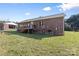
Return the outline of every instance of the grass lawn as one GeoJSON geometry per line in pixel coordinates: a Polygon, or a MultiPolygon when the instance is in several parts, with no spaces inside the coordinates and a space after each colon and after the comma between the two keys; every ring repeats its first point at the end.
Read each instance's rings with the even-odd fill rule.
{"type": "Polygon", "coordinates": [[[79,55],[79,32],[65,32],[65,35],[63,36],[53,36],[47,35],[33,34],[20,33],[15,31],[6,31],[5,33],[1,34],[0,35],[0,55],[10,55],[8,56],[12,55],[16,55],[14,56],[19,55],[20,56],[24,55],[25,57],[25,55],[30,56],[32,55],[35,56],[33,55],[40,56],[38,55],[43,56],[47,56],[45,55],[49,56],[48,55],[52,56],[56,55],[57,56],[66,55],[64,56],[69,55],[79,55]]]}

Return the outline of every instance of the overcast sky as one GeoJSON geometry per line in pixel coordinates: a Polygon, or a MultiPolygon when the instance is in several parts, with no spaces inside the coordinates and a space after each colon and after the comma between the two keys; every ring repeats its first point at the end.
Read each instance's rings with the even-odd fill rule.
{"type": "Polygon", "coordinates": [[[65,13],[66,14],[65,18],[67,18],[74,14],[78,14],[79,12],[79,4],[73,4],[63,3],[65,4],[59,3],[29,3],[21,4],[23,3],[19,4],[10,4],[12,3],[8,4],[1,4],[0,2],[0,19],[3,20],[17,21],[21,21],[26,19],[35,18],[41,16],[45,16],[52,15],[60,13],[65,13]]]}

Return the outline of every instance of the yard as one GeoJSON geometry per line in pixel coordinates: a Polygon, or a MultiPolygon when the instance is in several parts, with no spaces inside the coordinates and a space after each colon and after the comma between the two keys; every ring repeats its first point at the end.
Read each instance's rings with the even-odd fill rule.
{"type": "Polygon", "coordinates": [[[5,55],[12,56],[10,55],[14,56],[12,55],[18,56],[16,55],[21,56],[23,55],[24,57],[25,55],[28,56],[35,56],[33,55],[38,56],[46,56],[50,55],[51,56],[56,56],[54,55],[59,56],[66,55],[64,56],[69,55],[79,55],[79,32],[65,32],[65,35],[63,36],[53,36],[47,35],[33,34],[20,33],[15,31],[5,31],[5,33],[1,34],[0,35],[0,55],[5,55]]]}

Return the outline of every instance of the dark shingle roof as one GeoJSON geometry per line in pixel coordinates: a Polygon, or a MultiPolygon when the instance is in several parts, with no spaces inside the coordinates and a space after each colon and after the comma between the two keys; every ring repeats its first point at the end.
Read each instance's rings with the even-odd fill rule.
{"type": "Polygon", "coordinates": [[[42,20],[50,18],[53,18],[65,16],[65,14],[63,13],[59,13],[61,14],[58,14],[47,16],[38,17],[38,18],[29,19],[19,22],[20,23],[33,21],[42,20]]]}

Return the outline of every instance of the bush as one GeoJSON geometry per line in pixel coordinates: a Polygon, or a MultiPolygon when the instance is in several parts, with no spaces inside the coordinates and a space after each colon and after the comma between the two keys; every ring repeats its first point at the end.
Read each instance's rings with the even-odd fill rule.
{"type": "Polygon", "coordinates": [[[72,29],[70,25],[66,23],[64,25],[64,30],[67,31],[72,31],[72,29]]]}

